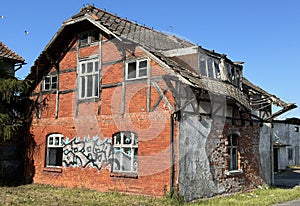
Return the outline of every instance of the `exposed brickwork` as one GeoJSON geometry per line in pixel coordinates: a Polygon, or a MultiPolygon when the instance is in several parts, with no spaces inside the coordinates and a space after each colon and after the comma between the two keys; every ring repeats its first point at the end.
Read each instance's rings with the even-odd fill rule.
{"type": "MultiPolygon", "coordinates": [[[[169,190],[170,178],[170,112],[162,101],[153,112],[147,113],[147,102],[148,82],[146,78],[145,80],[125,85],[125,113],[121,115],[122,107],[122,86],[101,89],[101,106],[100,115],[98,115],[99,104],[97,100],[92,102],[78,103],[76,99],[76,90],[68,93],[59,95],[58,118],[55,118],[55,110],[57,102],[57,97],[56,93],[41,95],[44,102],[41,120],[34,117],[31,129],[32,139],[28,138],[27,145],[32,144],[34,148],[33,161],[26,164],[33,164],[34,171],[27,170],[28,175],[34,173],[33,181],[37,183],[48,184],[59,186],[86,188],[96,189],[100,191],[115,191],[156,195],[163,195],[165,191],[169,190]],[[64,139],[78,137],[82,139],[87,136],[91,137],[110,138],[119,131],[131,131],[138,134],[138,176],[134,177],[112,174],[110,164],[99,170],[94,167],[62,167],[62,169],[45,168],[46,150],[46,136],[53,133],[60,133],[64,135],[64,139]],[[79,113],[76,118],[76,109],[79,113]]],[[[118,44],[114,41],[110,42],[106,41],[102,47],[102,63],[116,62],[109,66],[102,66],[102,85],[108,84],[121,83],[123,79],[123,63],[118,61],[123,58],[118,44]]],[[[76,71],[59,74],[59,90],[65,90],[76,89],[76,71]]],[[[76,43],[64,57],[60,63],[60,71],[77,68],[76,57],[76,43]]],[[[78,53],[80,58],[98,55],[100,50],[98,44],[88,47],[80,47],[78,53]]],[[[160,76],[167,73],[151,60],[151,71],[153,75],[160,76]]],[[[152,85],[151,90],[151,102],[150,107],[152,108],[159,97],[158,93],[152,85]]],[[[131,52],[127,51],[126,55],[132,58],[132,53],[136,56],[146,56],[139,49],[131,48],[131,52]]],[[[156,80],[163,91],[167,86],[160,80],[156,80]]],[[[169,101],[173,104],[172,96],[169,91],[166,95],[169,101]]],[[[39,93],[39,84],[34,92],[39,93]]],[[[31,151],[26,155],[31,156],[31,151]]]]}
{"type": "Polygon", "coordinates": [[[231,121],[227,121],[224,126],[221,124],[213,124],[210,135],[209,135],[206,147],[208,152],[210,162],[210,166],[214,173],[214,178],[216,183],[226,191],[223,192],[238,192],[236,191],[251,189],[256,187],[259,185],[265,184],[259,174],[260,169],[259,160],[259,133],[260,129],[259,125],[250,126],[250,124],[246,124],[245,126],[241,126],[240,123],[233,125],[231,121]],[[227,171],[228,161],[227,139],[228,135],[236,133],[235,132],[239,133],[238,139],[239,161],[239,169],[243,172],[240,174],[234,174],[230,175],[227,171]]]}

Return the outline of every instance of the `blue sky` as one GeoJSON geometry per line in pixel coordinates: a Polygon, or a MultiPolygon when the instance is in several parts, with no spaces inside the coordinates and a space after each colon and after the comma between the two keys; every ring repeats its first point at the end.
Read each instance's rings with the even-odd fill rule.
{"type": "MultiPolygon", "coordinates": [[[[294,0],[254,0],[250,1],[232,0],[217,0],[213,1],[191,0],[182,1],[170,0],[154,0],[150,1],[130,0],[96,0],[92,1],[76,0],[53,0],[49,1],[37,0],[11,0],[1,2],[0,13],[5,18],[0,18],[0,40],[13,50],[26,59],[27,64],[16,74],[20,78],[24,78],[35,60],[60,27],[62,22],[78,12],[87,3],[129,19],[161,31],[170,32],[187,39],[205,48],[214,50],[219,53],[225,53],[232,61],[244,61],[244,76],[257,85],[288,102],[295,102],[300,106],[299,88],[300,84],[300,66],[297,62],[300,57],[300,0],[294,0]],[[25,31],[29,31],[29,35],[25,35],[25,31]]],[[[279,117],[284,118],[295,116],[300,118],[300,108],[279,117]]]]}

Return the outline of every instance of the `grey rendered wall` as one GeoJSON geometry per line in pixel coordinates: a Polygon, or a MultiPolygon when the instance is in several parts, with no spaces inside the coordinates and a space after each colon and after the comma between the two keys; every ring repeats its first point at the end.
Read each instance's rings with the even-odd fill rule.
{"type": "Polygon", "coordinates": [[[270,124],[263,124],[263,127],[261,127],[260,134],[259,145],[260,165],[260,174],[266,183],[270,185],[273,184],[273,172],[272,165],[273,160],[272,155],[273,153],[272,148],[271,137],[272,129],[270,124]]]}
{"type": "Polygon", "coordinates": [[[200,197],[210,197],[219,192],[214,182],[210,169],[208,157],[206,150],[206,144],[207,138],[211,130],[212,120],[208,118],[203,118],[200,122],[196,116],[191,116],[183,120],[180,125],[179,137],[179,156],[178,169],[179,173],[178,175],[179,193],[184,197],[187,202],[200,197]]]}

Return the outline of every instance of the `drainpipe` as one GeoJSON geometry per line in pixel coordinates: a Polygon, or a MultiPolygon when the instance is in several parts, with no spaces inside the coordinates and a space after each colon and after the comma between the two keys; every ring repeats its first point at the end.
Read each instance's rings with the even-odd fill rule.
{"type": "Polygon", "coordinates": [[[171,143],[170,152],[171,165],[170,178],[170,193],[171,197],[173,196],[174,192],[174,185],[175,169],[174,151],[174,127],[175,113],[172,113],[170,116],[170,145],[171,143]]]}

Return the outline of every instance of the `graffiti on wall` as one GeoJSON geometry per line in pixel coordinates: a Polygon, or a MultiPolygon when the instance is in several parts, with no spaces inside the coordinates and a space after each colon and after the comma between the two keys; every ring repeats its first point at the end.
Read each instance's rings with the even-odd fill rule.
{"type": "Polygon", "coordinates": [[[66,167],[81,167],[85,168],[89,166],[97,168],[99,170],[104,166],[109,168],[112,164],[113,159],[112,154],[112,146],[111,139],[105,138],[107,139],[101,140],[97,135],[91,139],[88,137],[82,140],[78,137],[71,140],[70,141],[67,137],[64,141],[63,156],[63,165],[66,167]]]}

